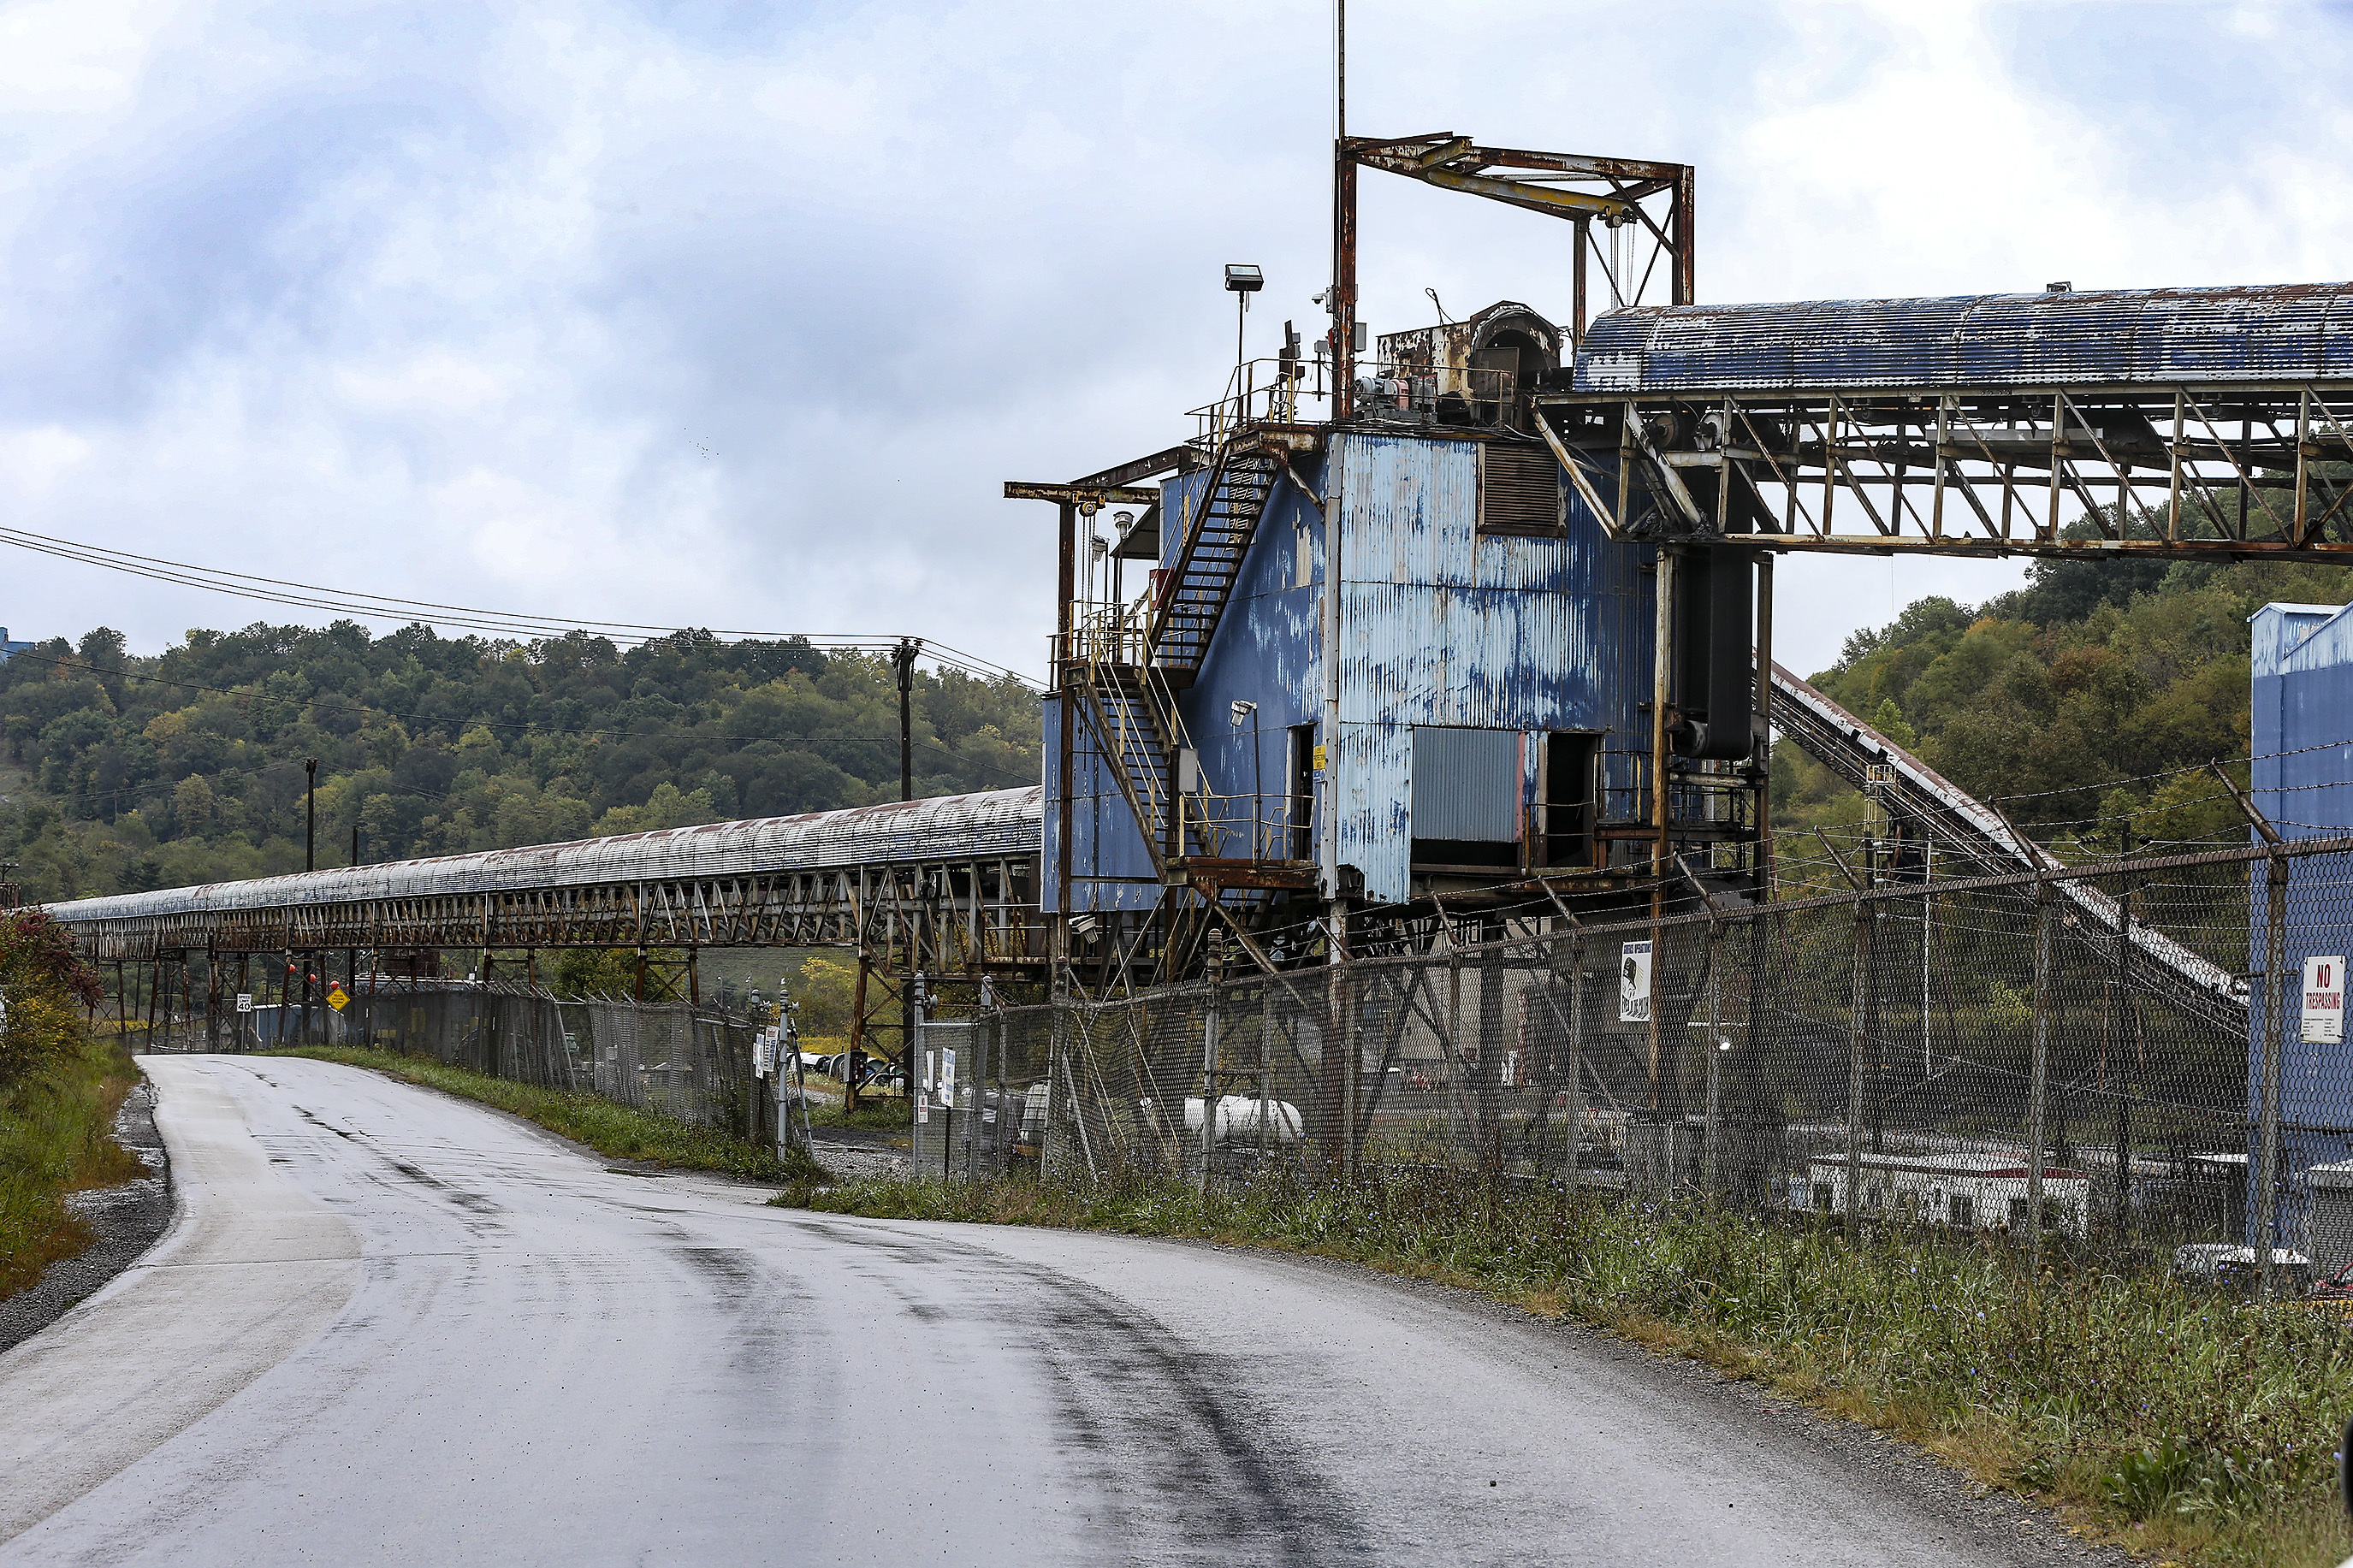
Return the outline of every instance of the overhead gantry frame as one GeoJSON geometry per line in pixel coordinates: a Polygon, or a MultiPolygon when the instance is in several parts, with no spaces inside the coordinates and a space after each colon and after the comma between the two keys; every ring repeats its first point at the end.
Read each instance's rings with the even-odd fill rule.
{"type": "Polygon", "coordinates": [[[2270,559],[2341,562],[2353,557],[2353,379],[1856,390],[1847,388],[1599,390],[1539,395],[1540,425],[1586,507],[1613,537],[1814,552],[2072,558],[2270,559]]]}

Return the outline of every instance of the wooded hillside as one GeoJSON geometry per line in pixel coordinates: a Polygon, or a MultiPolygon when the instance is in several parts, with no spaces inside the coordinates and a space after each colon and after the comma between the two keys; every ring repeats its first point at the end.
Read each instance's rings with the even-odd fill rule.
{"type": "MultiPolygon", "coordinates": [[[[2193,772],[2210,761],[2248,754],[2250,614],[2267,601],[2342,604],[2353,598],[2353,569],[2297,564],[2039,562],[2027,586],[1973,609],[1939,597],[1915,602],[1891,626],[1850,637],[1838,663],[1812,682],[1974,795],[1996,800],[2032,835],[2069,853],[2114,854],[2120,826],[2145,839],[2180,841],[2244,834],[2244,826],[2210,773],[2193,772]]],[[[1852,792],[1785,741],[1776,749],[1776,822],[1785,831],[1859,822],[1863,805],[1852,792]]]]}
{"type": "MultiPolygon", "coordinates": [[[[199,630],[158,658],[126,658],[121,635],[102,627],[72,643],[56,638],[0,664],[0,860],[17,860],[28,899],[49,900],[241,878],[302,868],[305,758],[319,758],[317,864],[346,865],[356,825],[366,861],[516,846],[723,819],[850,806],[899,796],[899,743],[896,681],[885,657],[815,649],[804,641],[726,641],[691,632],[626,650],[585,634],[528,645],[444,637],[417,626],[380,637],[347,621],[321,629],[259,625],[230,633],[199,630]]],[[[1038,781],[1038,697],[1019,683],[923,669],[916,675],[914,773],[918,795],[1022,785],[1038,781]]]]}

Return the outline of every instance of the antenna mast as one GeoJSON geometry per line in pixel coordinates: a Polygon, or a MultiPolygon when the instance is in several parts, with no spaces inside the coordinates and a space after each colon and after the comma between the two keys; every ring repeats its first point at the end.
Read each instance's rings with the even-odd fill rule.
{"type": "Polygon", "coordinates": [[[1335,379],[1331,416],[1335,423],[1345,423],[1353,414],[1356,303],[1356,162],[1348,154],[1345,115],[1345,0],[1335,0],[1335,131],[1334,152],[1333,276],[1327,303],[1332,318],[1332,359],[1335,379]]]}

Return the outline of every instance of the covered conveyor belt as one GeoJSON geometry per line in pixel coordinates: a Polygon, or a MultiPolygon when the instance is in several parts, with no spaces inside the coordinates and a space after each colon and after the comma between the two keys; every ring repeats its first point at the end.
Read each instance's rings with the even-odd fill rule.
{"type": "MultiPolygon", "coordinates": [[[[1879,786],[1891,810],[1903,820],[1920,824],[1942,849],[1981,875],[2063,869],[2057,858],[2018,830],[2002,814],[1960,789],[1833,700],[1776,664],[1773,670],[1774,725],[1824,765],[1858,788],[1865,787],[1873,766],[1888,770],[1879,786]]],[[[2233,975],[2145,924],[2133,925],[2130,973],[2137,983],[2179,1012],[2238,1040],[2247,1037],[2248,1001],[2244,986],[2233,975]]],[[[2083,882],[2069,880],[2052,884],[2090,928],[2113,942],[2119,918],[2116,900],[2083,882]]]]}
{"type": "Polygon", "coordinates": [[[340,949],[818,945],[863,948],[896,969],[944,973],[1027,971],[1043,964],[1045,941],[1037,910],[1042,791],[1030,787],[169,889],[47,905],[91,957],[134,960],[192,951],[247,952],[340,949]]]}
{"type": "Polygon", "coordinates": [[[1846,552],[2337,560],[2353,554],[2353,283],[1627,309],[1599,317],[1585,336],[1567,386],[1538,392],[1539,428],[1566,467],[1579,506],[1614,537],[1846,552]]]}

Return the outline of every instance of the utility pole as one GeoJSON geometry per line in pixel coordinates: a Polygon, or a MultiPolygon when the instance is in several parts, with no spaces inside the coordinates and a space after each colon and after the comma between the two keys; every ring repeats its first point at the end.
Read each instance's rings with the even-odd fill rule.
{"type": "Polygon", "coordinates": [[[915,661],[922,645],[921,639],[902,637],[893,654],[900,703],[900,724],[902,801],[913,800],[912,748],[912,690],[915,661]]]}
{"type": "MultiPolygon", "coordinates": [[[[314,870],[314,850],[316,820],[315,806],[315,787],[318,761],[315,757],[305,759],[306,786],[305,872],[314,870]]],[[[311,1018],[311,996],[313,976],[309,967],[311,954],[306,954],[303,969],[301,1023],[303,1043],[309,1043],[309,1028],[311,1018]]]]}

